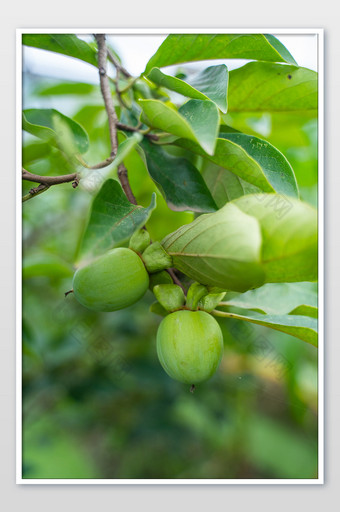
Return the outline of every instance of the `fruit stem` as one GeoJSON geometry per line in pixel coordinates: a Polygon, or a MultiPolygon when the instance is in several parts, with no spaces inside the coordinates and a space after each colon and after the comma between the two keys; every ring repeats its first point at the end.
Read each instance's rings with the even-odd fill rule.
{"type": "Polygon", "coordinates": [[[177,277],[174,270],[171,268],[166,269],[167,273],[168,272],[172,279],[174,283],[181,287],[182,291],[183,290],[185,296],[187,294],[187,290],[186,289],[181,282],[177,277]]]}

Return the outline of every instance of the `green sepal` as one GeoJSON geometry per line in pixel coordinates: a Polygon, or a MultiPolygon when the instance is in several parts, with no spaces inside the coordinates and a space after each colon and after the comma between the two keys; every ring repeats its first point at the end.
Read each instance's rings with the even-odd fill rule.
{"type": "Polygon", "coordinates": [[[207,288],[203,285],[199,283],[195,282],[189,288],[187,293],[186,304],[186,305],[189,309],[193,311],[198,309],[198,304],[199,302],[208,292],[207,288]]]}
{"type": "Polygon", "coordinates": [[[218,304],[222,301],[226,293],[227,292],[222,292],[220,293],[212,293],[208,294],[201,298],[198,305],[200,310],[203,310],[209,313],[215,309],[218,304]]]}
{"type": "Polygon", "coordinates": [[[156,314],[164,317],[168,315],[168,313],[158,301],[156,301],[150,305],[149,311],[156,314]]]}
{"type": "Polygon", "coordinates": [[[161,271],[172,266],[172,258],[168,254],[163,247],[160,242],[154,242],[146,248],[142,255],[142,258],[147,269],[149,273],[153,273],[161,271]]]}
{"type": "Polygon", "coordinates": [[[153,292],[156,298],[164,309],[169,312],[172,312],[179,309],[183,306],[185,302],[185,298],[184,293],[181,287],[177,285],[173,284],[161,284],[157,285],[153,288],[153,292]]]}
{"type": "Polygon", "coordinates": [[[149,275],[149,288],[152,292],[154,287],[155,286],[161,284],[173,284],[172,278],[171,277],[168,272],[167,273],[165,270],[158,272],[149,275]]]}
{"type": "Polygon", "coordinates": [[[151,240],[150,236],[147,230],[143,229],[139,229],[131,236],[129,244],[129,248],[133,250],[138,253],[142,253],[150,244],[150,240],[151,240]]]}

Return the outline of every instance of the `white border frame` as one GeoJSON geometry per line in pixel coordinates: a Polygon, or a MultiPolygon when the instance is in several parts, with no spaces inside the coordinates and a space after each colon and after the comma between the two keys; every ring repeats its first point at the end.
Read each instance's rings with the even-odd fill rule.
{"type": "Polygon", "coordinates": [[[295,29],[269,28],[246,28],[241,29],[233,28],[192,28],[188,29],[174,28],[149,29],[143,28],[106,28],[69,28],[65,29],[56,28],[16,29],[16,212],[16,484],[33,485],[47,484],[52,485],[147,485],[162,485],[166,484],[175,485],[259,485],[263,484],[272,485],[324,485],[324,271],[324,117],[324,30],[319,28],[315,29],[307,28],[295,29]],[[318,304],[319,311],[318,326],[319,339],[318,368],[318,479],[312,479],[22,479],[22,472],[22,203],[21,199],[22,187],[21,173],[22,163],[21,149],[22,139],[22,35],[28,33],[71,33],[80,34],[103,33],[113,35],[166,35],[172,33],[247,33],[265,33],[287,35],[316,35],[318,39],[318,191],[318,222],[319,244],[318,250],[319,262],[318,271],[319,275],[318,304]]]}

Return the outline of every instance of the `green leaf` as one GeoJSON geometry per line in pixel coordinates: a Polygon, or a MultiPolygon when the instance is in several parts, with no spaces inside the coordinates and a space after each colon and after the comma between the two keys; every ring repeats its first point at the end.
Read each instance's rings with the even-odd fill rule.
{"type": "MultiPolygon", "coordinates": [[[[232,297],[225,296],[223,304],[226,306],[232,306],[249,310],[253,310],[271,315],[279,315],[293,313],[291,314],[300,315],[307,313],[307,309],[303,314],[301,307],[311,308],[313,315],[317,307],[318,297],[315,283],[305,282],[299,282],[297,283],[269,283],[255,290],[250,290],[245,293],[232,297]]],[[[308,313],[306,316],[310,316],[308,313]]]]}
{"type": "Polygon", "coordinates": [[[209,155],[204,152],[199,145],[184,139],[176,139],[173,143],[189,150],[197,154],[205,157],[217,165],[226,169],[232,172],[243,180],[257,187],[264,192],[276,192],[290,196],[296,197],[298,193],[296,181],[294,173],[287,159],[273,146],[267,142],[254,136],[236,133],[224,133],[217,140],[215,151],[213,155],[209,155]]]}
{"type": "Polygon", "coordinates": [[[35,142],[27,145],[22,148],[22,162],[24,167],[32,162],[45,158],[49,155],[51,151],[51,146],[46,143],[37,142],[39,143],[35,142]]]}
{"type": "MultiPolygon", "coordinates": [[[[240,315],[236,313],[226,313],[226,317],[241,320],[264,326],[289,334],[298,338],[317,347],[318,345],[317,319],[305,316],[289,315],[263,315],[259,313],[255,313],[246,315],[240,315]]],[[[218,315],[215,309],[213,314],[217,316],[225,316],[223,315],[218,315]]]]}
{"type": "Polygon", "coordinates": [[[173,233],[167,236],[163,241],[164,248],[173,259],[173,265],[192,279],[204,285],[214,286],[224,290],[245,291],[251,288],[261,286],[264,282],[265,277],[261,265],[261,247],[262,241],[260,227],[258,220],[250,215],[245,214],[232,203],[228,203],[225,207],[212,214],[202,215],[190,224],[183,226],[173,233]]]}
{"type": "Polygon", "coordinates": [[[218,207],[219,208],[223,207],[226,203],[243,195],[260,192],[259,188],[248,183],[232,172],[205,159],[202,168],[201,173],[218,207]]]}
{"type": "Polygon", "coordinates": [[[216,142],[216,138],[218,133],[219,119],[218,109],[214,103],[208,100],[197,100],[193,99],[186,103],[177,111],[159,100],[140,100],[139,102],[143,110],[142,115],[142,121],[151,127],[159,129],[174,135],[188,139],[197,143],[209,154],[213,154],[216,142]]]}
{"type": "Polygon", "coordinates": [[[165,87],[187,97],[195,99],[209,99],[215,103],[220,108],[222,112],[226,113],[227,109],[228,79],[228,70],[225,64],[216,66],[212,66],[205,69],[191,79],[185,81],[170,75],[166,75],[158,68],[153,68],[147,77],[159,86],[165,87]]]}
{"type": "Polygon", "coordinates": [[[249,195],[236,199],[232,203],[245,213],[258,219],[261,227],[262,239],[261,264],[266,276],[266,282],[286,282],[313,281],[317,280],[318,268],[318,234],[317,211],[306,203],[277,194],[258,194],[249,195]]]}
{"type": "Polygon", "coordinates": [[[224,138],[240,146],[247,154],[251,158],[257,162],[266,178],[276,192],[293,197],[298,197],[298,191],[296,179],[293,170],[285,156],[277,149],[269,143],[257,137],[239,133],[226,133],[219,136],[224,138]]]}
{"type": "Polygon", "coordinates": [[[82,242],[81,257],[96,256],[124,242],[130,238],[134,232],[144,225],[149,218],[156,205],[156,199],[154,194],[153,194],[150,206],[145,208],[131,204],[126,197],[119,183],[115,180],[109,179],[103,185],[93,201],[89,221],[82,242]]]}
{"type": "Polygon", "coordinates": [[[62,54],[82,60],[97,67],[97,53],[89,44],[72,34],[23,34],[22,39],[22,44],[28,46],[34,47],[62,54]]]}
{"type": "Polygon", "coordinates": [[[318,308],[313,306],[305,305],[301,305],[296,308],[289,313],[292,315],[297,315],[308,316],[314,318],[318,318],[318,308]]]}
{"type": "Polygon", "coordinates": [[[228,95],[228,112],[245,112],[255,111],[259,112],[304,111],[317,110],[318,102],[318,76],[316,72],[305,68],[287,65],[277,64],[266,62],[252,62],[230,72],[228,95]]]}
{"type": "Polygon", "coordinates": [[[246,59],[277,62],[287,62],[293,64],[297,63],[286,49],[274,36],[259,34],[172,34],[168,36],[148,62],[144,73],[148,73],[153,67],[162,67],[186,62],[207,60],[214,59],[246,59]]]}
{"type": "Polygon", "coordinates": [[[46,96],[75,95],[88,95],[98,90],[97,86],[92,84],[77,82],[71,82],[63,81],[63,82],[52,84],[54,85],[44,85],[38,88],[36,92],[41,96],[46,96]]]}
{"type": "MultiPolygon", "coordinates": [[[[274,36],[270,34],[265,34],[265,37],[268,42],[281,56],[285,61],[287,63],[294,64],[292,65],[297,65],[296,61],[295,60],[285,46],[274,36]]],[[[261,60],[266,60],[264,59],[258,59],[261,60]]]]}
{"type": "Polygon", "coordinates": [[[151,177],[157,185],[165,198],[169,207],[173,210],[180,211],[190,210],[198,212],[211,212],[217,209],[216,205],[202,177],[197,169],[186,159],[172,156],[159,146],[151,143],[144,139],[141,145],[144,150],[148,171],[151,177]]]}
{"type": "Polygon", "coordinates": [[[53,146],[64,151],[66,154],[81,153],[85,153],[88,149],[89,143],[88,136],[84,129],[76,122],[54,109],[28,109],[23,111],[23,129],[28,132],[48,142],[53,146]]]}
{"type": "Polygon", "coordinates": [[[215,286],[225,290],[244,292],[271,282],[287,282],[316,281],[318,268],[317,263],[318,248],[317,237],[317,212],[309,205],[300,201],[277,194],[254,194],[241,197],[227,204],[215,213],[202,215],[190,224],[183,226],[162,241],[165,249],[173,259],[174,266],[196,281],[204,285],[215,286]]]}

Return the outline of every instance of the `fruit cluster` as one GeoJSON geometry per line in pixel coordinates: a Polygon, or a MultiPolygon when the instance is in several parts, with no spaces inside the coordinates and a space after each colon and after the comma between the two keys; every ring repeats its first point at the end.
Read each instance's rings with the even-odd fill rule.
{"type": "Polygon", "coordinates": [[[76,271],[73,280],[73,291],[76,298],[83,306],[95,311],[115,311],[130,306],[142,298],[149,287],[158,301],[150,309],[165,316],[159,326],[157,334],[157,352],[160,363],[169,376],[174,379],[192,386],[210,378],[218,368],[223,354],[223,336],[218,323],[210,313],[225,294],[219,290],[210,290],[196,282],[189,287],[186,297],[181,287],[173,283],[171,277],[164,269],[171,266],[172,261],[159,242],[151,244],[146,231],[141,230],[130,239],[130,248],[114,248],[76,271]]]}

